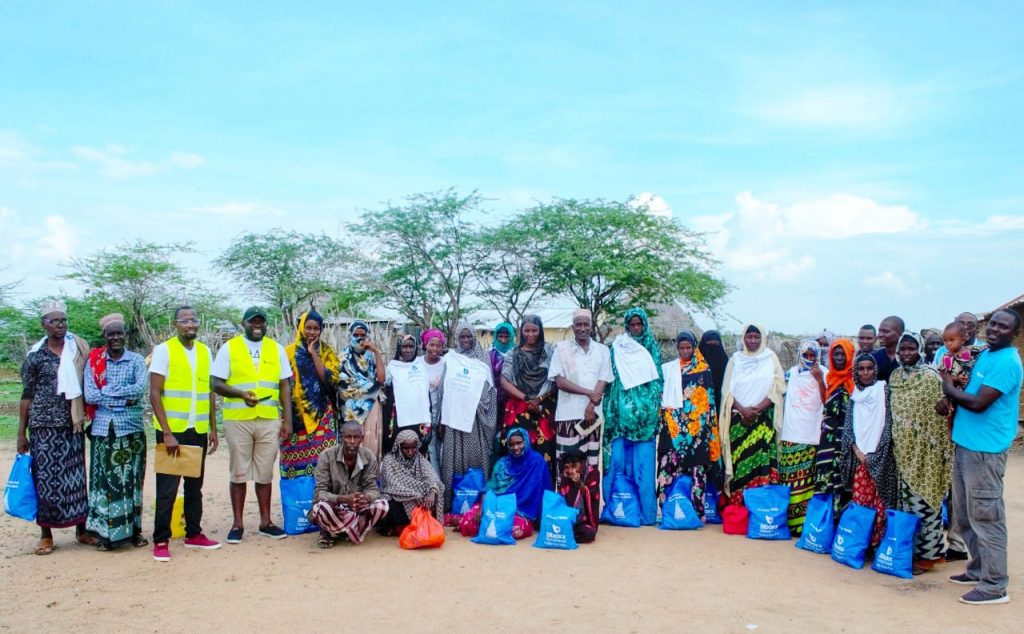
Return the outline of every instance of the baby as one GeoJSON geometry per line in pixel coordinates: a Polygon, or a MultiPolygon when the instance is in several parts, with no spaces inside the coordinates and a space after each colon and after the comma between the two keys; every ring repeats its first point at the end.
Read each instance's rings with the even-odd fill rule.
{"type": "MultiPolygon", "coordinates": [[[[967,335],[963,325],[958,322],[952,322],[945,327],[942,336],[946,350],[938,362],[938,369],[942,372],[951,375],[956,386],[962,390],[966,387],[970,379],[973,368],[981,350],[979,346],[966,346],[967,335]]],[[[949,421],[952,421],[955,410],[954,404],[946,399],[949,404],[949,421]]]]}

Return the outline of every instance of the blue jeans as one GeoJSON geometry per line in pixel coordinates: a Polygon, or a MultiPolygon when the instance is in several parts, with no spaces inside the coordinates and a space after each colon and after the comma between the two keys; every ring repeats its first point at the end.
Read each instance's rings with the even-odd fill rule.
{"type": "Polygon", "coordinates": [[[640,442],[619,438],[611,442],[611,463],[606,471],[605,482],[609,484],[603,490],[605,504],[609,503],[612,482],[616,473],[622,473],[632,478],[638,489],[642,525],[655,525],[658,507],[655,482],[656,460],[656,444],[654,440],[640,442]]]}

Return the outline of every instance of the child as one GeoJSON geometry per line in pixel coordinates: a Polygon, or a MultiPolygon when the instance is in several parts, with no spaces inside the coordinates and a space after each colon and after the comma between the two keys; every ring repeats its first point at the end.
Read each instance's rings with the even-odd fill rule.
{"type": "MultiPolygon", "coordinates": [[[[966,331],[961,323],[954,321],[945,327],[942,335],[946,351],[938,360],[938,368],[941,373],[947,373],[951,375],[956,386],[960,389],[964,389],[968,383],[974,366],[982,347],[965,345],[967,338],[966,331]]],[[[948,418],[951,425],[955,412],[955,405],[946,397],[949,408],[948,418]]]]}
{"type": "Polygon", "coordinates": [[[599,497],[599,475],[597,469],[588,466],[585,454],[576,448],[565,453],[562,458],[562,476],[559,491],[569,506],[580,510],[573,530],[577,543],[590,543],[594,541],[598,529],[599,497]]]}

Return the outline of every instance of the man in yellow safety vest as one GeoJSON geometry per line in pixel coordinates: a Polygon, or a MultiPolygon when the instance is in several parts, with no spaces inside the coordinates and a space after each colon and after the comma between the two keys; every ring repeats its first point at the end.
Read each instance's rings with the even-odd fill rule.
{"type": "MultiPolygon", "coordinates": [[[[202,489],[206,454],[215,452],[218,446],[215,405],[209,379],[212,357],[208,347],[196,340],[199,323],[196,312],[190,305],[176,309],[174,316],[176,336],[154,348],[149,366],[150,396],[157,444],[162,443],[168,455],[178,455],[180,444],[202,447],[203,466],[198,478],[184,477],[184,517],[186,525],[185,548],[216,549],[221,544],[204,536],[200,525],[202,516],[202,489]]],[[[165,562],[170,560],[169,541],[171,534],[171,518],[181,476],[156,473],[156,507],[154,523],[154,559],[165,562]]]]}
{"type": "Polygon", "coordinates": [[[292,371],[283,347],[266,336],[267,322],[265,311],[253,306],[244,312],[242,323],[244,334],[234,337],[218,350],[211,369],[211,384],[214,391],[224,397],[223,404],[224,433],[229,446],[230,494],[233,513],[233,524],[226,539],[229,544],[238,544],[242,539],[244,528],[242,516],[248,481],[254,481],[260,516],[259,534],[276,539],[286,538],[285,532],[270,520],[270,506],[273,475],[280,443],[292,430],[290,380],[292,371]]]}

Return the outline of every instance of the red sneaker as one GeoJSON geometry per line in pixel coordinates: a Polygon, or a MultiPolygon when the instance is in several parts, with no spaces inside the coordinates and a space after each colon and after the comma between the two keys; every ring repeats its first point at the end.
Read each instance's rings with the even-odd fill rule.
{"type": "Polygon", "coordinates": [[[184,546],[187,548],[196,548],[209,550],[218,549],[222,545],[218,542],[207,538],[203,533],[184,539],[184,546]]]}
{"type": "Polygon", "coordinates": [[[153,556],[156,561],[165,562],[169,562],[171,558],[168,541],[154,544],[153,552],[153,556]]]}

